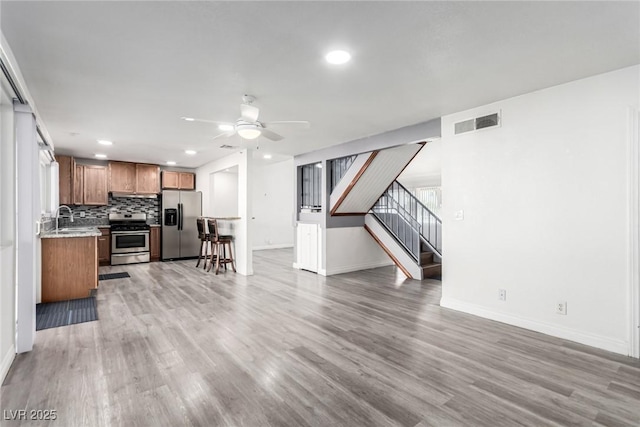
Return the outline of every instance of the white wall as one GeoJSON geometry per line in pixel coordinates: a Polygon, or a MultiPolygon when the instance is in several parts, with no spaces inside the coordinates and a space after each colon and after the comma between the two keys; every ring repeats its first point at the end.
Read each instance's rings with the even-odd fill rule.
{"type": "Polygon", "coordinates": [[[238,177],[237,166],[228,171],[224,170],[223,171],[210,174],[210,210],[211,216],[220,217],[234,217],[238,216],[238,177]]]}
{"type": "Polygon", "coordinates": [[[294,240],[294,210],[292,202],[295,183],[292,177],[294,166],[293,158],[278,163],[257,165],[254,167],[253,206],[253,235],[252,239],[254,250],[276,248],[292,247],[294,240]]]}
{"type": "Polygon", "coordinates": [[[385,266],[394,265],[392,261],[384,251],[363,227],[344,227],[340,228],[330,228],[324,230],[325,256],[326,268],[319,271],[319,274],[326,275],[331,275],[385,266]]]}
{"type": "Polygon", "coordinates": [[[406,167],[397,179],[401,184],[410,189],[421,187],[437,187],[441,185],[442,162],[442,141],[439,137],[427,143],[414,158],[410,164],[406,167]]]}
{"type": "Polygon", "coordinates": [[[202,191],[203,201],[203,216],[215,216],[211,209],[214,192],[211,186],[211,175],[237,166],[238,174],[238,215],[241,219],[234,223],[234,236],[235,256],[237,272],[243,275],[253,275],[251,231],[251,225],[250,218],[252,210],[252,199],[251,195],[253,182],[253,162],[251,153],[246,149],[218,160],[211,162],[196,169],[196,190],[202,191]]]}
{"type": "Polygon", "coordinates": [[[629,352],[630,323],[629,225],[628,206],[630,179],[628,163],[630,148],[627,126],[629,106],[638,107],[640,66],[636,66],[546,89],[444,117],[442,121],[443,167],[442,171],[444,254],[442,306],[452,308],[624,354],[629,352]],[[493,112],[502,110],[502,127],[453,136],[453,123],[493,112]],[[555,314],[555,308],[558,301],[567,301],[568,316],[555,314]],[[454,212],[464,209],[464,221],[454,221],[454,212]],[[508,292],[506,301],[497,300],[500,287],[508,292]]]}

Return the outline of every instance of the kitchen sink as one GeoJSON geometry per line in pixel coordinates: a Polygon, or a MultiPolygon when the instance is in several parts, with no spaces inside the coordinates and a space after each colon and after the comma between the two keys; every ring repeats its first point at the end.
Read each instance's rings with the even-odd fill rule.
{"type": "Polygon", "coordinates": [[[63,228],[53,231],[55,232],[61,234],[59,233],[69,234],[73,233],[92,232],[97,231],[97,227],[69,227],[67,228],[63,228]]]}

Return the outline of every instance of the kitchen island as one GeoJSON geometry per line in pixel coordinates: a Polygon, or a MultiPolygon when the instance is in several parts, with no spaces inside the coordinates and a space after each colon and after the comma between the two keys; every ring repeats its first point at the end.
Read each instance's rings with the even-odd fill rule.
{"type": "Polygon", "coordinates": [[[42,257],[42,303],[90,297],[92,290],[98,287],[98,249],[97,238],[102,234],[97,228],[88,227],[86,228],[71,228],[41,233],[42,257]]]}

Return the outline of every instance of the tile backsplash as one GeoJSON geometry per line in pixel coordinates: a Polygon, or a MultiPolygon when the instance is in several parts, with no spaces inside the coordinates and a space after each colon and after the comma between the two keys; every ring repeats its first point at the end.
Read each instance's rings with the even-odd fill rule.
{"type": "MultiPolygon", "coordinates": [[[[149,224],[159,224],[159,198],[142,198],[114,197],[109,194],[109,202],[108,206],[76,206],[72,207],[74,217],[74,221],[73,225],[105,225],[109,223],[108,216],[111,213],[146,213],[147,215],[149,224]],[[84,213],[84,218],[81,217],[81,213],[84,213]]],[[[64,210],[65,219],[61,217],[59,221],[61,226],[66,226],[70,225],[69,219],[65,217],[69,214],[64,210]]]]}

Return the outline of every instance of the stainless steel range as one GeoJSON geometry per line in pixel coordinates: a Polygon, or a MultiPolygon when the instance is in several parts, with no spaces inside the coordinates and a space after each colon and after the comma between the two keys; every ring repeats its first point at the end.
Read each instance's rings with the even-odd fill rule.
{"type": "Polygon", "coordinates": [[[149,243],[150,231],[150,227],[147,223],[147,215],[142,212],[137,214],[109,214],[109,220],[111,228],[111,240],[112,244],[111,253],[111,264],[115,265],[150,262],[150,247],[149,243]]]}

